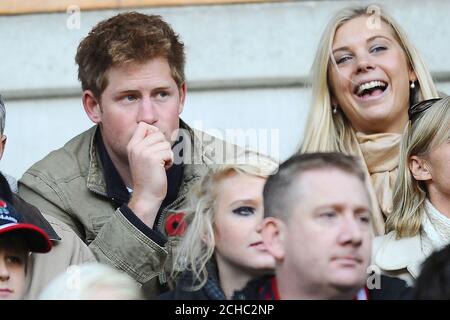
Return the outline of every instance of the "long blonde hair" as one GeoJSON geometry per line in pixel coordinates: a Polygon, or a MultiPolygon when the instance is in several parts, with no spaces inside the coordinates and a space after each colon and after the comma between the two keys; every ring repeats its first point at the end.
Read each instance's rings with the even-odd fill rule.
{"type": "MultiPolygon", "coordinates": [[[[346,116],[341,112],[335,115],[332,114],[330,88],[328,81],[328,75],[333,59],[331,54],[333,41],[337,29],[351,19],[365,15],[369,16],[374,6],[351,6],[336,13],[326,27],[319,44],[311,71],[312,75],[312,99],[308,119],[300,152],[321,152],[338,151],[358,156],[357,143],[354,130],[346,116]]],[[[385,11],[375,7],[379,9],[380,18],[389,25],[395,32],[400,45],[406,54],[409,64],[416,74],[419,87],[416,100],[420,101],[424,99],[437,98],[438,95],[430,74],[418,51],[410,41],[400,26],[385,11]]]]}
{"type": "Polygon", "coordinates": [[[393,198],[394,209],[392,213],[388,218],[386,222],[386,231],[389,232],[394,230],[398,238],[414,236],[419,233],[424,212],[425,199],[427,198],[427,191],[425,185],[419,181],[415,180],[409,168],[409,161],[411,156],[418,156],[422,158],[426,158],[430,151],[435,148],[448,141],[450,137],[450,97],[446,97],[434,103],[431,107],[430,107],[419,115],[417,119],[409,123],[402,141],[399,164],[399,170],[395,186],[393,198]]]}
{"type": "Polygon", "coordinates": [[[201,178],[191,190],[190,199],[191,203],[190,208],[186,209],[187,215],[186,219],[190,224],[180,244],[174,259],[171,277],[176,278],[181,271],[190,271],[194,275],[190,290],[196,290],[202,287],[206,283],[208,276],[206,265],[214,255],[215,245],[214,227],[216,215],[217,187],[221,181],[233,174],[245,174],[258,177],[267,178],[269,175],[274,174],[278,166],[272,159],[264,156],[259,156],[243,164],[238,162],[211,167],[207,173],[201,178]]]}

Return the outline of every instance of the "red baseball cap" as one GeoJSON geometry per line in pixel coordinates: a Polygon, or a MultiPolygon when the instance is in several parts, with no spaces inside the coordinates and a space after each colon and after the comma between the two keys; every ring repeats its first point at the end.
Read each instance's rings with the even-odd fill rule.
{"type": "Polygon", "coordinates": [[[17,234],[18,237],[22,237],[26,242],[30,251],[40,253],[45,253],[51,250],[52,244],[47,234],[40,228],[32,224],[25,223],[19,212],[9,203],[0,198],[0,235],[5,234],[17,234]]]}

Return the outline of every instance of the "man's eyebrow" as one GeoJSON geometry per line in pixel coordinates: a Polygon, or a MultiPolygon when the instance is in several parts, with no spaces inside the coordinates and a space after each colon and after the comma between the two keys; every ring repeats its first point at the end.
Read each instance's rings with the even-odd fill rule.
{"type": "Polygon", "coordinates": [[[315,208],[314,210],[332,209],[339,209],[343,207],[343,204],[337,203],[331,203],[327,204],[323,204],[316,207],[315,208]]]}
{"type": "Polygon", "coordinates": [[[127,89],[123,88],[125,89],[120,89],[118,90],[118,94],[127,93],[135,93],[140,91],[136,89],[127,89]]]}

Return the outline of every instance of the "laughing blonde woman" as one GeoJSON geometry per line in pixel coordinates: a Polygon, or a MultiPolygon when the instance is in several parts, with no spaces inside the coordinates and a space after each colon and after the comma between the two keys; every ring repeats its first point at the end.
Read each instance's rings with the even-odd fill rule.
{"type": "Polygon", "coordinates": [[[320,42],[312,69],[312,102],[303,141],[299,152],[336,151],[358,156],[370,176],[369,183],[373,207],[373,219],[374,233],[378,235],[385,234],[384,222],[393,210],[392,201],[393,188],[398,168],[399,145],[403,131],[408,121],[408,109],[413,102],[437,97],[437,93],[431,77],[420,55],[399,25],[382,9],[371,11],[374,7],[351,7],[337,12],[327,26],[320,42]],[[374,23],[374,19],[379,19],[379,24],[374,23]]]}

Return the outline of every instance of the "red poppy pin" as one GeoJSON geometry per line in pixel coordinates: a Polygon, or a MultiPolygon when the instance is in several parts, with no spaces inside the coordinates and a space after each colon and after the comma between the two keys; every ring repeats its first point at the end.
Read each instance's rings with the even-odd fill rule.
{"type": "Polygon", "coordinates": [[[184,219],[186,213],[182,212],[178,212],[180,213],[174,213],[168,216],[166,220],[165,226],[165,230],[168,236],[182,236],[184,233],[187,227],[187,225],[184,219]]]}

